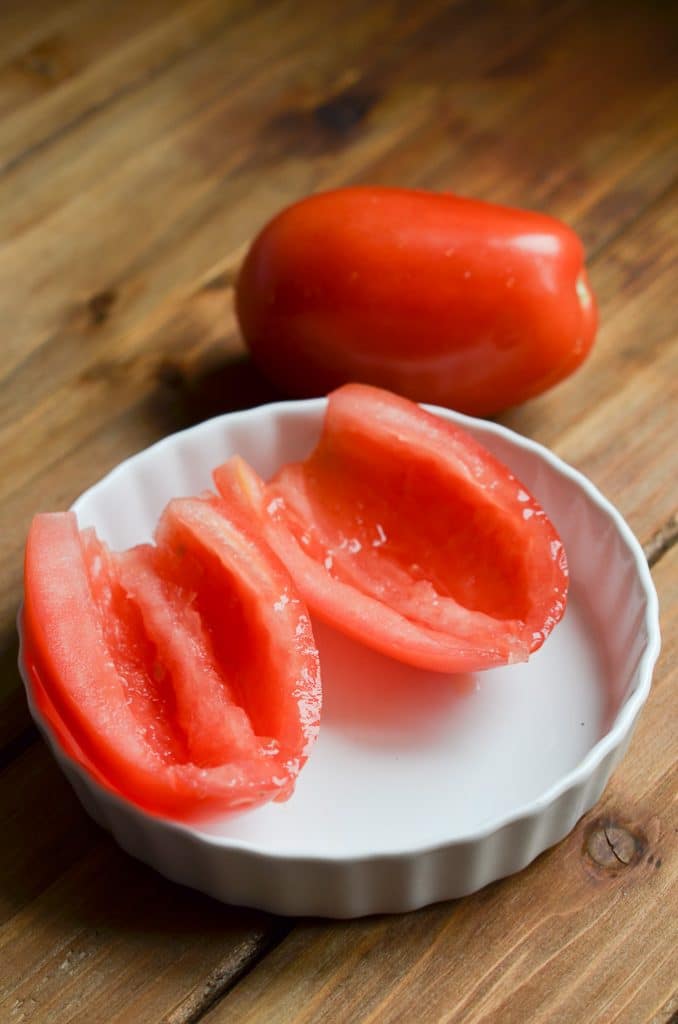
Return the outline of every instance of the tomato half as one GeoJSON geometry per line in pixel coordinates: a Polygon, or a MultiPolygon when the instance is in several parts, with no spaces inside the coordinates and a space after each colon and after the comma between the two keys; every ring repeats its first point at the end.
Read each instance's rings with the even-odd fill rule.
{"type": "Polygon", "coordinates": [[[597,324],[596,305],[586,277],[582,245],[574,231],[549,216],[450,195],[383,187],[354,187],[311,196],[284,210],[265,227],[249,249],[236,285],[236,308],[243,335],[258,366],[286,393],[299,396],[321,395],[348,381],[360,381],[389,389],[417,401],[447,406],[476,415],[491,415],[544,391],[571,373],[585,358],[593,342],[597,324]]]}
{"type": "Polygon", "coordinates": [[[114,555],[89,530],[79,534],[73,513],[36,516],[26,547],[24,623],[25,660],[31,674],[35,700],[62,747],[99,781],[151,812],[182,818],[245,808],[289,795],[318,729],[320,702],[318,659],[306,610],[287,574],[270,550],[225,512],[224,504],[216,496],[171,502],[159,525],[157,546],[146,545],[114,555]]]}
{"type": "Polygon", "coordinates": [[[287,567],[312,612],[364,644],[414,666],[449,672],[472,671],[524,660],[541,645],[566,609],[567,567],[563,545],[543,510],[514,475],[466,432],[400,397],[363,385],[347,385],[330,395],[320,441],[307,461],[285,466],[268,485],[241,460],[235,458],[214,472],[218,489],[230,500],[239,500],[257,516],[265,537],[287,567]]]}

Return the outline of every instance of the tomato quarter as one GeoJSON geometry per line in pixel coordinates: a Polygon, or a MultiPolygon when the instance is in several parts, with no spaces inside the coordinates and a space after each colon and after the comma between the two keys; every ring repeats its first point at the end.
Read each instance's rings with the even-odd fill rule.
{"type": "Polygon", "coordinates": [[[449,672],[472,671],[524,660],[541,645],[566,609],[567,569],[564,549],[547,515],[514,475],[466,432],[398,396],[363,385],[347,385],[330,395],[321,437],[309,459],[285,467],[266,484],[239,458],[215,470],[216,487],[231,501],[238,500],[258,518],[263,534],[287,567],[312,612],[364,644],[414,666],[449,672]]]}
{"type": "Polygon", "coordinates": [[[34,518],[26,547],[24,626],[25,655],[37,704],[65,750],[107,787],[152,812],[183,818],[252,807],[271,799],[286,799],[317,735],[320,709],[319,663],[306,610],[282,564],[215,495],[171,502],[158,525],[158,545],[145,545],[120,553],[111,553],[90,530],[79,533],[73,513],[41,515],[34,518]]]}

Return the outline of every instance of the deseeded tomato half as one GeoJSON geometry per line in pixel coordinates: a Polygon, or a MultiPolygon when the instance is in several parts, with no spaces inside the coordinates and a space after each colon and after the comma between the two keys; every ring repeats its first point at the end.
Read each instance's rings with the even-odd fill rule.
{"type": "Polygon", "coordinates": [[[244,337],[260,369],[286,393],[297,396],[322,395],[348,381],[359,381],[389,389],[417,401],[447,406],[476,415],[490,415],[538,394],[565,378],[582,362],[592,345],[598,320],[595,301],[587,281],[582,244],[572,229],[553,217],[448,194],[393,188],[360,186],[309,196],[284,210],[265,226],[250,248],[236,283],[236,309],[244,337]]]}
{"type": "Polygon", "coordinates": [[[352,384],[330,394],[319,444],[306,461],[286,466],[266,484],[241,459],[234,459],[214,471],[219,492],[246,505],[258,519],[265,537],[288,568],[309,608],[325,621],[372,648],[415,666],[449,672],[472,671],[527,659],[543,642],[565,611],[568,571],[563,546],[546,514],[514,475],[466,432],[402,398],[368,386],[352,384]]]}
{"type": "Polygon", "coordinates": [[[213,812],[240,809],[289,796],[319,727],[320,697],[318,659],[306,610],[281,563],[215,495],[170,502],[158,526],[157,545],[144,545],[122,553],[111,553],[90,530],[79,533],[73,513],[38,515],[33,522],[26,547],[24,624],[25,660],[31,674],[35,700],[63,747],[103,784],[150,811],[186,819],[213,812]]]}

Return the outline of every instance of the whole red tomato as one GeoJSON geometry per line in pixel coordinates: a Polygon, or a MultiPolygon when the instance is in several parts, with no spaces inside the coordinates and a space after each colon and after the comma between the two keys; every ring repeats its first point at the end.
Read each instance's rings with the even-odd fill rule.
{"type": "Polygon", "coordinates": [[[256,362],[269,378],[290,395],[322,394],[350,380],[374,384],[420,401],[449,406],[475,415],[490,415],[544,391],[571,373],[583,361],[592,344],[597,324],[596,305],[587,280],[581,241],[569,227],[548,216],[451,195],[382,187],[353,187],[311,196],[284,210],[266,226],[249,249],[236,286],[236,308],[243,334],[256,362]]]}

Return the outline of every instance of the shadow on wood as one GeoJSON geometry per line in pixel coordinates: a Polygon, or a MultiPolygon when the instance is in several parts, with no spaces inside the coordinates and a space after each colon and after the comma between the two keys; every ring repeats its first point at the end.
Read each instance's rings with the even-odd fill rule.
{"type": "Polygon", "coordinates": [[[280,400],[286,397],[275,389],[258,371],[250,358],[245,356],[234,360],[222,361],[212,352],[197,365],[186,368],[179,360],[166,360],[158,367],[156,375],[158,386],[150,401],[151,414],[159,415],[166,432],[184,429],[210,418],[229,412],[237,411],[280,400]]]}

